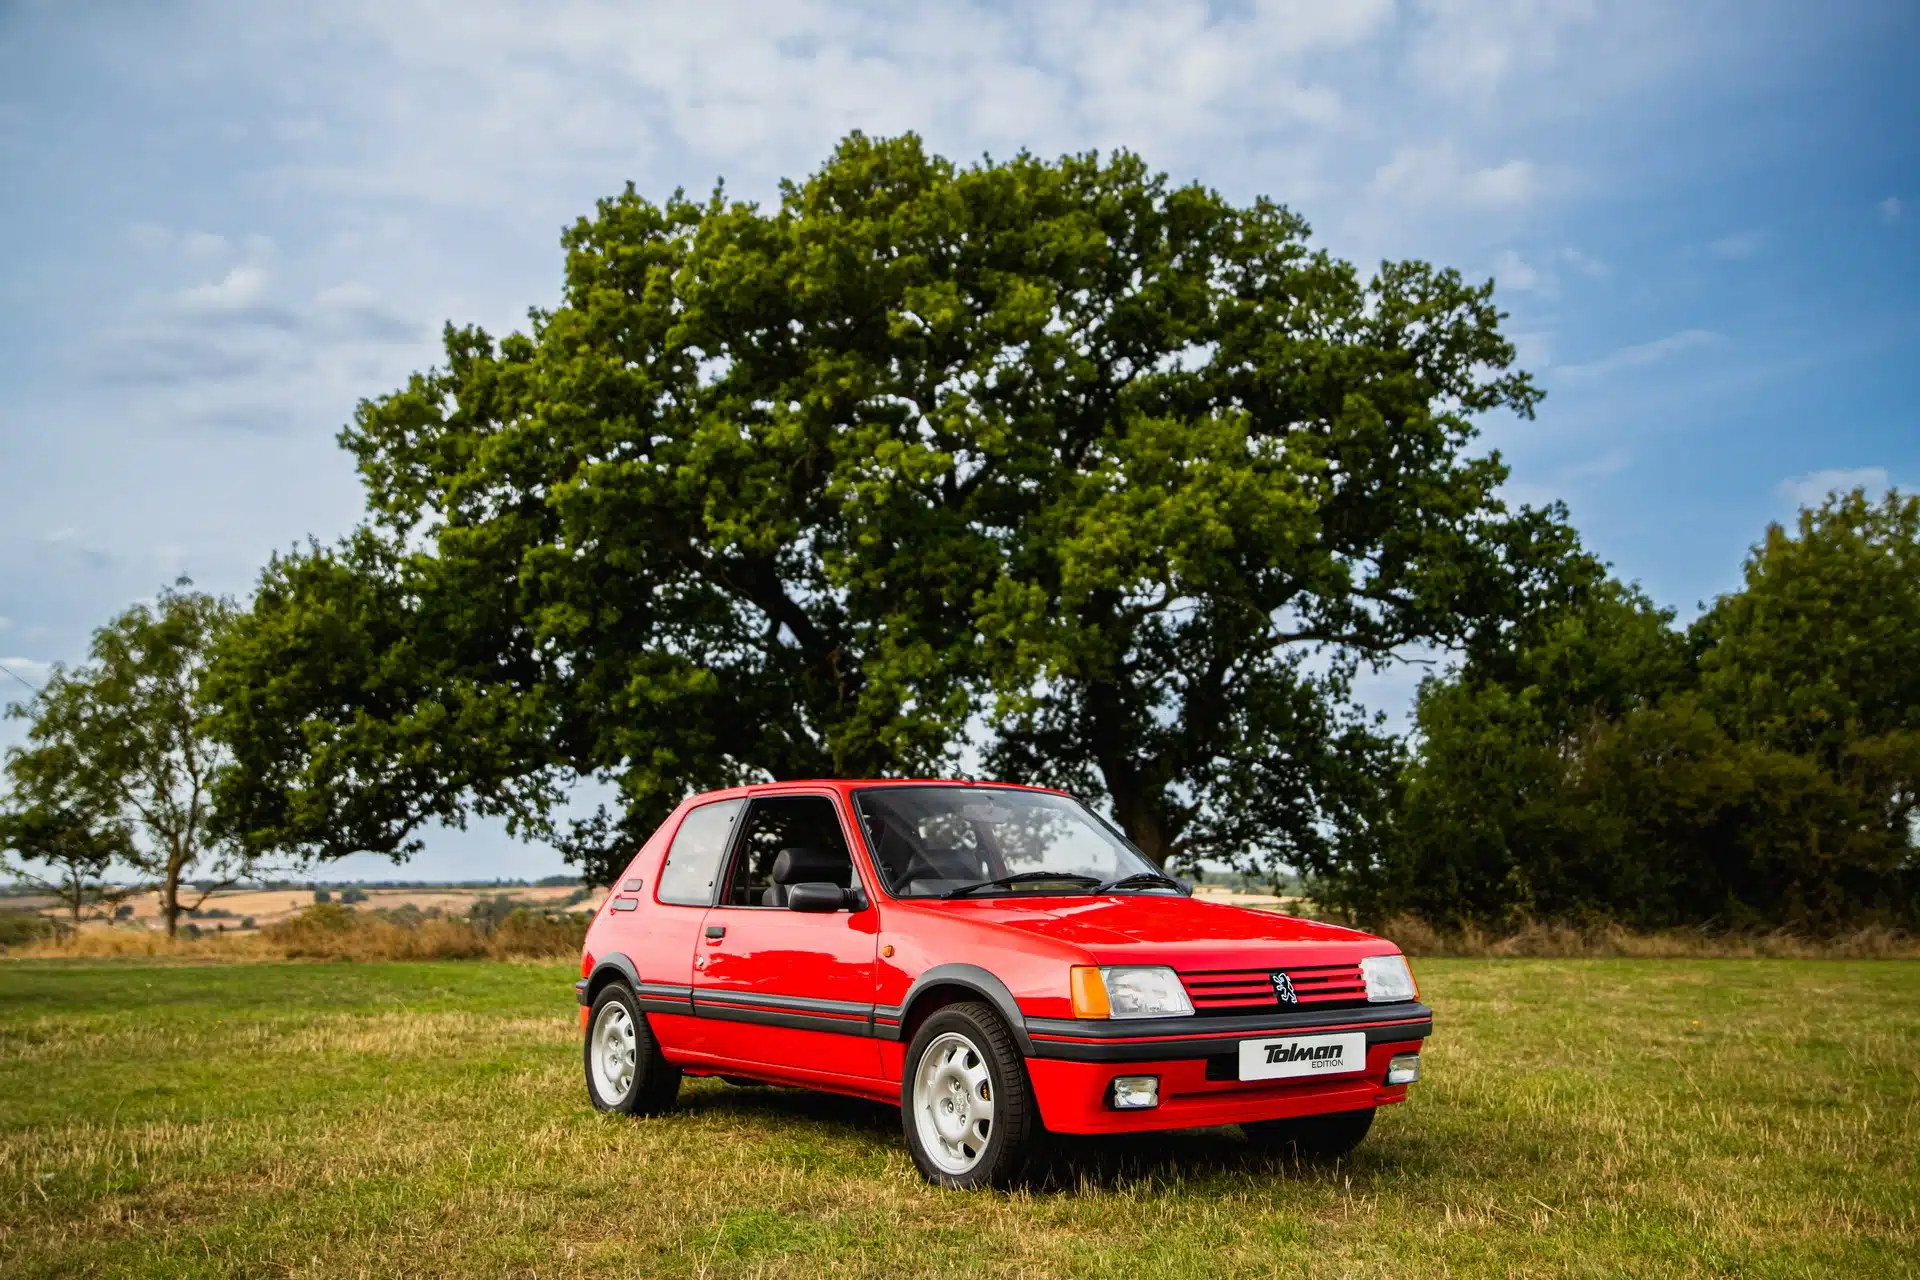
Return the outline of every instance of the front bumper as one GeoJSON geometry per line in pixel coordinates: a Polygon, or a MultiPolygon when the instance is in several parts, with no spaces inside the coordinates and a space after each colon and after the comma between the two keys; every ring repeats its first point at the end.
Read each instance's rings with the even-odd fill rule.
{"type": "Polygon", "coordinates": [[[1398,1053],[1417,1051],[1432,1029],[1432,1010],[1412,1002],[1315,1014],[1301,1011],[1240,1018],[1190,1018],[1105,1022],[1027,1019],[1033,1054],[1026,1060],[1044,1125],[1055,1132],[1092,1134],[1196,1128],[1372,1108],[1405,1100],[1408,1086],[1385,1084],[1389,1060],[1398,1053]],[[1240,1041],[1273,1036],[1360,1031],[1368,1038],[1365,1070],[1335,1079],[1304,1078],[1273,1081],[1240,1081],[1236,1076],[1240,1041]],[[1116,1110],[1110,1103],[1113,1078],[1122,1075],[1158,1075],[1160,1105],[1152,1109],[1116,1110]]]}

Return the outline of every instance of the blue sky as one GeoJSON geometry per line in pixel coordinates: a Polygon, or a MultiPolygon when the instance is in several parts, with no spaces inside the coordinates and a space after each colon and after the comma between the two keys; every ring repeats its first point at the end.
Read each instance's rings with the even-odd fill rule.
{"type": "MultiPolygon", "coordinates": [[[[356,481],[332,438],[355,404],[432,362],[442,320],[509,329],[558,296],[560,227],[630,179],[651,196],[724,178],[735,193],[761,198],[818,163],[845,130],[917,131],[950,157],[1129,146],[1175,177],[1286,201],[1313,221],[1320,242],[1357,261],[1420,256],[1495,280],[1525,361],[1550,393],[1536,423],[1489,422],[1519,501],[1565,500],[1590,546],[1681,614],[1737,584],[1741,557],[1767,524],[1833,484],[1920,485],[1920,6],[1892,3],[1387,0],[883,5],[800,0],[664,5],[422,3],[71,5],[0,3],[0,596],[0,664],[27,681],[83,654],[89,628],[183,570],[203,586],[243,596],[269,551],[347,530],[361,511],[356,481]]],[[[488,830],[439,834],[408,875],[545,875],[557,861],[488,830]]],[[[1388,710],[1404,705],[1411,681],[1389,678],[1369,691],[1388,710]]]]}

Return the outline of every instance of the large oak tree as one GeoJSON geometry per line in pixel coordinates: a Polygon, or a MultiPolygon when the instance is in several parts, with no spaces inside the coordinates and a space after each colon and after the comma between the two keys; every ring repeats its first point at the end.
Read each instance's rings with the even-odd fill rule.
{"type": "Polygon", "coordinates": [[[1573,544],[1559,513],[1507,510],[1498,456],[1474,450],[1474,418],[1495,409],[1530,415],[1538,393],[1513,364],[1488,287],[1418,263],[1387,264],[1370,278],[1310,246],[1305,222],[1281,206],[1169,183],[1126,153],[955,166],[901,139],[852,138],[775,206],[617,195],[569,230],[562,303],[508,338],[449,327],[444,365],[363,406],[343,436],[366,481],[371,521],[345,545],[277,560],[221,663],[222,730],[237,754],[222,800],[249,843],[316,853],[407,850],[421,821],[493,811],[537,832],[569,778],[594,773],[618,783],[621,811],[574,830],[568,848],[599,874],[688,790],[747,778],[950,770],[971,733],[996,771],[1097,793],[1151,857],[1326,860],[1330,832],[1362,824],[1387,747],[1346,696],[1353,672],[1426,645],[1488,647],[1558,585],[1573,544]]]}

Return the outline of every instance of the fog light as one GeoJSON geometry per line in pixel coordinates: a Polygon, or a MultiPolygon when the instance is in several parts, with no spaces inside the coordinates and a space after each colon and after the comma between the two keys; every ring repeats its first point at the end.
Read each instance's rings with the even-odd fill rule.
{"type": "Polygon", "coordinates": [[[1386,1085],[1401,1085],[1416,1082],[1420,1077],[1420,1055],[1416,1052],[1396,1055],[1390,1061],[1386,1079],[1386,1085]]]}
{"type": "Polygon", "coordinates": [[[1117,1076],[1113,1081],[1112,1090],[1113,1106],[1117,1109],[1146,1109],[1158,1107],[1158,1076],[1117,1076]]]}

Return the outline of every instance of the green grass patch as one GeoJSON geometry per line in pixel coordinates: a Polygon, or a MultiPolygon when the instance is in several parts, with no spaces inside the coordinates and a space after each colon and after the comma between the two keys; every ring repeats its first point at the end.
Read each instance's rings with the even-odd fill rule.
{"type": "Polygon", "coordinates": [[[911,1170],[891,1108],[797,1092],[690,1081],[677,1114],[643,1122],[594,1114],[581,1087],[571,967],[487,963],[199,966],[0,963],[0,1275],[228,1275],[301,1274],[795,1276],[879,1275],[1327,1276],[1920,1274],[1920,964],[1826,961],[1428,960],[1418,970],[1439,1024],[1411,1103],[1384,1111],[1371,1137],[1347,1163],[1283,1166],[1255,1156],[1233,1129],[1104,1141],[1059,1140],[1031,1186],[1011,1194],[955,1194],[926,1188],[911,1170]]]}

